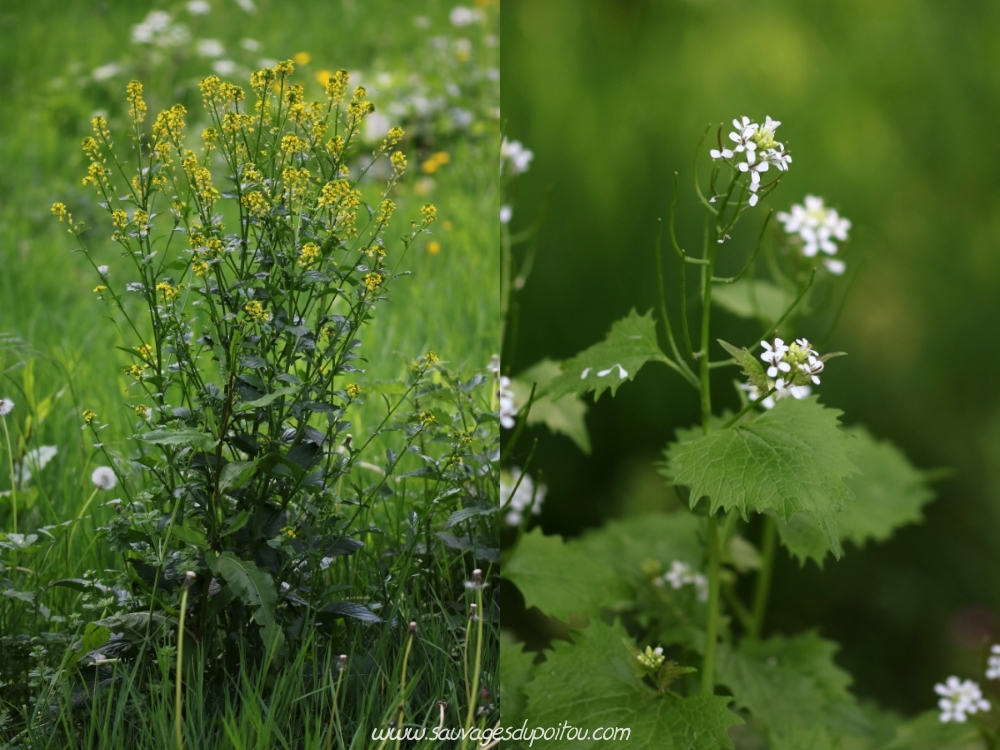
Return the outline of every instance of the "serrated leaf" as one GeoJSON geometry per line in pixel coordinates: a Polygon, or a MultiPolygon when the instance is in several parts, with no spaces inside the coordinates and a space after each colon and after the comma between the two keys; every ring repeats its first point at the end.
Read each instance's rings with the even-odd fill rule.
{"type": "Polygon", "coordinates": [[[712,291],[712,302],[726,310],[740,317],[764,320],[769,323],[774,323],[783,315],[794,299],[794,295],[771,282],[746,278],[733,283],[715,286],[712,291]]]}
{"type": "MultiPolygon", "coordinates": [[[[631,750],[716,750],[733,747],[728,735],[728,727],[741,723],[739,717],[727,708],[729,697],[715,696],[678,697],[660,694],[648,687],[632,672],[630,652],[621,644],[626,634],[620,623],[609,626],[596,619],[588,629],[572,632],[573,644],[555,640],[553,652],[546,652],[546,661],[535,666],[533,679],[522,687],[529,703],[526,712],[535,727],[559,726],[563,722],[584,731],[598,726],[627,728],[629,735],[618,738],[631,750]]],[[[568,732],[544,743],[546,750],[584,750],[605,746],[606,742],[590,738],[583,740],[567,737],[568,732]]]]}
{"type": "Polygon", "coordinates": [[[771,388],[761,362],[746,348],[738,348],[720,339],[717,342],[729,353],[741,368],[751,385],[755,386],[761,395],[766,394],[771,388]]]}
{"type": "Polygon", "coordinates": [[[226,551],[217,557],[207,556],[206,560],[213,574],[225,580],[229,588],[248,606],[254,609],[253,619],[262,627],[261,634],[270,654],[280,658],[284,642],[284,634],[275,619],[274,612],[277,596],[273,580],[268,573],[259,569],[254,562],[241,559],[231,552],[226,551]]]}
{"type": "Polygon", "coordinates": [[[515,640],[506,629],[500,631],[499,675],[499,693],[501,716],[504,724],[508,726],[519,726],[523,721],[526,704],[526,699],[523,692],[524,685],[531,679],[533,662],[537,652],[523,650],[524,644],[515,640]]]}
{"type": "Polygon", "coordinates": [[[628,316],[614,323],[603,341],[590,347],[563,364],[564,373],[553,381],[546,394],[550,399],[557,400],[569,394],[582,395],[589,391],[594,391],[594,399],[598,399],[605,390],[610,389],[613,397],[622,383],[633,379],[641,367],[649,361],[662,361],[666,358],[658,346],[654,319],[651,311],[641,317],[633,308],[628,316]]]}
{"type": "Polygon", "coordinates": [[[833,657],[839,647],[835,643],[822,639],[813,631],[793,637],[774,636],[766,641],[744,639],[736,649],[726,646],[719,647],[717,680],[733,692],[735,706],[750,712],[750,723],[766,737],[772,750],[839,749],[838,739],[845,736],[862,736],[870,732],[870,725],[848,689],[852,677],[834,664],[833,657]]]}
{"type": "Polygon", "coordinates": [[[690,513],[638,516],[611,522],[579,539],[565,542],[558,536],[544,536],[538,528],[523,536],[517,547],[503,565],[501,570],[503,577],[515,583],[524,596],[528,607],[535,606],[546,614],[568,622],[571,613],[581,617],[596,614],[601,608],[630,597],[632,593],[631,581],[640,574],[643,561],[654,558],[666,568],[676,559],[697,567],[702,555],[698,538],[699,520],[690,513]]]}
{"type": "Polygon", "coordinates": [[[553,432],[567,435],[586,455],[591,452],[591,443],[584,419],[588,406],[578,395],[572,393],[553,401],[546,392],[546,388],[563,373],[559,363],[545,358],[512,379],[511,384],[517,404],[526,404],[530,396],[533,384],[536,384],[536,395],[527,418],[527,425],[544,424],[553,432]]]}
{"type": "Polygon", "coordinates": [[[212,450],[217,442],[211,434],[192,429],[174,429],[160,428],[136,435],[136,439],[155,445],[188,445],[201,450],[212,450]]]}
{"type": "Polygon", "coordinates": [[[835,515],[854,497],[843,480],[858,471],[851,461],[851,438],[838,427],[839,410],[823,408],[815,396],[805,399],[782,399],[771,409],[752,422],[685,441],[672,443],[665,452],[666,462],[663,471],[673,483],[689,486],[691,507],[707,496],[711,512],[738,510],[745,519],[749,512],[774,511],[785,524],[797,513],[812,513],[836,557],[841,554],[835,515]]]}
{"type": "MultiPolygon", "coordinates": [[[[899,527],[922,520],[921,508],[933,498],[933,493],[921,472],[910,464],[904,454],[890,442],[877,440],[864,427],[858,426],[844,430],[852,438],[852,460],[861,472],[847,479],[846,484],[856,497],[836,516],[841,541],[850,541],[860,547],[870,540],[886,541],[899,527]]],[[[787,524],[780,524],[778,528],[782,543],[803,563],[810,558],[821,566],[829,547],[813,516],[796,514],[787,524]]]]}

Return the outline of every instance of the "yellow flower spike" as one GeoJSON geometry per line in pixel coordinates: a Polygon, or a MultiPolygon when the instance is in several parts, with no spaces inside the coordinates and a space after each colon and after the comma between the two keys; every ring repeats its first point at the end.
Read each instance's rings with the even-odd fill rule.
{"type": "Polygon", "coordinates": [[[52,204],[51,210],[52,214],[58,218],[60,222],[64,221],[67,214],[67,209],[64,203],[60,202],[57,202],[52,204]]]}
{"type": "Polygon", "coordinates": [[[383,280],[381,274],[374,272],[370,272],[365,275],[364,280],[366,290],[370,292],[376,289],[381,285],[383,280]]]}
{"type": "Polygon", "coordinates": [[[432,204],[428,203],[423,205],[420,210],[425,225],[433,223],[437,217],[437,208],[432,204]]]}
{"type": "Polygon", "coordinates": [[[144,119],[147,108],[146,104],[142,96],[143,90],[142,84],[137,81],[131,81],[126,88],[129,115],[132,120],[137,123],[141,123],[144,119]]]}
{"type": "Polygon", "coordinates": [[[298,65],[303,66],[307,65],[311,62],[312,58],[311,54],[307,52],[302,51],[295,54],[293,57],[294,62],[298,65]]]}
{"type": "Polygon", "coordinates": [[[405,172],[407,165],[407,156],[402,152],[398,151],[393,153],[390,159],[396,177],[402,176],[405,172]]]}
{"type": "Polygon", "coordinates": [[[97,418],[97,414],[93,411],[88,409],[82,412],[82,416],[85,422],[85,424],[89,425],[97,418]]]}
{"type": "Polygon", "coordinates": [[[195,259],[192,263],[192,269],[196,276],[203,277],[207,275],[209,271],[209,267],[208,263],[200,259],[195,259]]]}
{"type": "Polygon", "coordinates": [[[320,257],[320,248],[315,242],[305,243],[300,252],[300,257],[298,261],[298,265],[304,268],[307,268],[314,264],[320,257]]]}
{"type": "Polygon", "coordinates": [[[164,302],[169,303],[176,299],[179,295],[179,289],[166,282],[159,282],[156,286],[156,290],[161,293],[164,302]]]}
{"type": "Polygon", "coordinates": [[[280,76],[289,76],[294,73],[295,66],[293,60],[286,60],[277,63],[274,67],[275,73],[280,76]]]}
{"type": "Polygon", "coordinates": [[[326,81],[325,86],[327,98],[336,106],[340,105],[344,101],[349,84],[349,73],[344,70],[338,70],[326,81]]]}
{"type": "Polygon", "coordinates": [[[346,391],[348,395],[351,399],[357,398],[361,393],[362,389],[357,383],[351,383],[346,386],[346,391]]]}

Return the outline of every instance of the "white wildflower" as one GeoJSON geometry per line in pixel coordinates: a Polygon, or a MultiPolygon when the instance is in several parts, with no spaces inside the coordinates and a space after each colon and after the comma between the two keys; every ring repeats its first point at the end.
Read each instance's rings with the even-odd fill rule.
{"type": "MultiPolygon", "coordinates": [[[[770,409],[774,407],[776,400],[787,397],[793,397],[800,400],[809,396],[812,392],[812,388],[807,385],[796,386],[783,384],[782,388],[777,388],[774,380],[768,379],[768,391],[774,389],[774,393],[761,401],[761,405],[766,409],[770,409]]],[[[755,385],[744,383],[738,386],[740,389],[745,391],[749,400],[755,402],[759,400],[762,395],[755,385]]]]}
{"type": "Polygon", "coordinates": [[[139,44],[150,44],[160,47],[175,47],[188,43],[190,36],[187,27],[182,24],[172,22],[170,14],[163,11],[154,10],[150,12],[142,22],[132,27],[132,42],[139,44]]]}
{"type": "Polygon", "coordinates": [[[745,159],[733,165],[742,172],[749,173],[750,181],[747,187],[750,193],[748,204],[755,207],[759,199],[759,190],[761,186],[761,174],[773,166],[783,172],[788,170],[792,158],[785,150],[784,144],[775,140],[774,133],[781,123],[766,116],[764,124],[754,122],[748,117],[744,116],[733,121],[734,130],[727,135],[733,143],[733,148],[710,149],[710,156],[714,159],[731,159],[740,154],[745,159]]]}
{"type": "Polygon", "coordinates": [[[109,271],[109,266],[105,265],[101,265],[96,268],[101,278],[107,278],[109,271]]]}
{"type": "Polygon", "coordinates": [[[245,38],[240,41],[240,45],[242,49],[252,52],[260,51],[259,50],[261,46],[260,42],[254,39],[250,38],[245,38]]]}
{"type": "Polygon", "coordinates": [[[212,67],[213,70],[220,75],[231,75],[236,71],[237,67],[236,63],[228,59],[220,59],[213,62],[212,67]]]}
{"type": "Polygon", "coordinates": [[[986,673],[986,678],[991,680],[1000,679],[1000,645],[993,645],[991,648],[991,655],[989,656],[986,673]]]}
{"type": "Polygon", "coordinates": [[[207,38],[198,40],[197,45],[197,51],[200,56],[213,58],[222,56],[225,52],[225,48],[220,40],[207,38]]]}
{"type": "Polygon", "coordinates": [[[241,7],[241,9],[248,13],[254,13],[256,9],[255,3],[251,0],[236,0],[237,4],[241,7]]]}
{"type": "Polygon", "coordinates": [[[12,411],[14,407],[14,402],[10,399],[5,397],[0,399],[0,417],[7,416],[12,411]]]}
{"type": "Polygon", "coordinates": [[[941,711],[939,719],[943,723],[953,722],[964,723],[969,715],[984,711],[989,711],[991,707],[990,703],[983,698],[979,685],[970,680],[961,681],[955,676],[951,676],[943,683],[936,684],[934,688],[936,693],[942,696],[937,705],[941,711]]]}
{"type": "Polygon", "coordinates": [[[192,15],[201,15],[208,14],[211,10],[210,4],[205,0],[190,0],[190,2],[186,3],[186,10],[192,15]]]}
{"type": "Polygon", "coordinates": [[[693,572],[691,566],[682,561],[676,560],[671,563],[671,569],[661,577],[654,578],[652,583],[663,588],[668,582],[675,591],[689,584],[695,587],[697,600],[704,602],[708,599],[708,580],[703,574],[693,572]]]}
{"type": "Polygon", "coordinates": [[[451,10],[449,18],[452,25],[458,27],[464,27],[480,21],[483,15],[481,10],[477,8],[469,8],[462,6],[456,6],[451,10]]]}
{"type": "Polygon", "coordinates": [[[765,350],[760,356],[761,360],[770,365],[766,371],[768,378],[775,378],[776,388],[805,385],[809,383],[820,385],[819,373],[825,368],[824,361],[812,347],[809,341],[803,338],[798,339],[790,345],[786,345],[781,338],[775,338],[773,343],[764,341],[762,345],[765,350]]]}
{"type": "Polygon", "coordinates": [[[116,63],[109,63],[93,70],[91,74],[92,78],[96,81],[102,81],[107,80],[117,75],[122,71],[122,67],[116,63]]]}
{"type": "Polygon", "coordinates": [[[501,224],[508,224],[512,217],[512,207],[508,205],[503,205],[500,209],[500,220],[501,224]]]}
{"type": "Polygon", "coordinates": [[[522,471],[516,466],[511,468],[509,472],[505,471],[501,472],[500,481],[500,495],[501,505],[511,499],[505,517],[506,523],[511,526],[521,526],[525,513],[529,512],[533,515],[539,515],[547,492],[546,486],[541,484],[536,485],[530,475],[524,474],[522,479],[522,471]],[[517,491],[513,492],[516,485],[517,491]]]}
{"type": "MultiPolygon", "coordinates": [[[[792,206],[790,212],[778,212],[775,217],[784,225],[785,232],[796,236],[801,245],[801,252],[806,257],[816,257],[820,252],[833,257],[839,251],[835,241],[846,241],[852,222],[840,216],[836,209],[826,207],[822,198],[817,196],[807,195],[804,200],[804,205],[796,204],[792,206]]],[[[824,258],[823,263],[832,274],[839,275],[846,269],[843,261],[833,258],[824,258]]]]}
{"type": "Polygon", "coordinates": [[[523,147],[519,141],[508,141],[505,137],[501,144],[501,174],[503,170],[504,161],[509,161],[512,174],[516,175],[526,172],[529,168],[534,156],[532,151],[523,147]]]}
{"type": "Polygon", "coordinates": [[[499,379],[499,409],[501,426],[506,429],[511,429],[514,427],[517,410],[514,391],[511,387],[511,382],[509,378],[502,375],[499,379]]]}
{"type": "Polygon", "coordinates": [[[117,484],[117,477],[113,469],[107,466],[100,466],[95,469],[91,476],[91,481],[98,489],[105,490],[113,489],[117,484]]]}

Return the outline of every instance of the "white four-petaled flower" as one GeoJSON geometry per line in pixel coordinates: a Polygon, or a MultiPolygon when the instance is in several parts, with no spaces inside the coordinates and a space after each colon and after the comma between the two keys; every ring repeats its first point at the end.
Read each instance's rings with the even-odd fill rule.
{"type": "Polygon", "coordinates": [[[519,141],[508,141],[505,137],[501,144],[501,173],[505,161],[510,163],[511,171],[514,175],[520,174],[527,171],[534,156],[532,151],[523,147],[519,141]]]}
{"type": "Polygon", "coordinates": [[[526,513],[539,516],[547,491],[546,485],[540,484],[535,484],[530,475],[526,474],[521,478],[522,472],[517,466],[511,467],[510,474],[506,471],[501,472],[500,481],[500,500],[502,505],[511,499],[505,515],[505,522],[511,526],[520,526],[526,513]]]}
{"type": "MultiPolygon", "coordinates": [[[[778,212],[775,217],[784,225],[786,233],[796,235],[801,245],[801,251],[804,257],[815,257],[821,252],[828,256],[834,256],[839,251],[835,241],[846,241],[852,224],[849,220],[840,216],[836,209],[826,207],[822,198],[817,196],[807,195],[804,200],[804,205],[796,204],[791,207],[790,212],[778,212]]],[[[842,260],[827,256],[822,261],[829,271],[836,275],[842,275],[846,267],[842,260]]]]}
{"type": "Polygon", "coordinates": [[[735,164],[736,168],[750,176],[748,205],[755,206],[759,199],[759,191],[761,184],[761,173],[767,171],[771,165],[783,172],[788,170],[792,158],[785,150],[784,144],[775,140],[774,133],[781,123],[768,116],[762,125],[752,121],[749,117],[744,116],[733,120],[734,130],[727,135],[733,143],[732,148],[710,149],[710,156],[714,159],[731,159],[738,154],[742,154],[745,160],[735,164]]]}
{"type": "Polygon", "coordinates": [[[952,675],[943,684],[939,683],[934,686],[935,692],[941,697],[937,704],[941,712],[939,719],[943,723],[953,722],[964,723],[968,716],[983,711],[989,711],[992,705],[983,698],[979,685],[971,680],[960,681],[958,677],[952,675]]]}
{"type": "Polygon", "coordinates": [[[511,429],[514,427],[517,410],[514,391],[511,387],[511,380],[506,376],[499,377],[499,417],[502,428],[511,429]]]}
{"type": "Polygon", "coordinates": [[[1000,645],[993,645],[991,648],[991,654],[988,659],[986,674],[986,678],[991,680],[1000,679],[1000,645]]]}

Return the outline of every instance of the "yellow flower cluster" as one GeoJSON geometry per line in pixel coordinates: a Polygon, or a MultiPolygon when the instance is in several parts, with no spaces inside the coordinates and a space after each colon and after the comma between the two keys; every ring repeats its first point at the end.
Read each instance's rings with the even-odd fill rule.
{"type": "Polygon", "coordinates": [[[305,244],[301,249],[300,256],[298,262],[300,267],[307,268],[314,264],[320,257],[320,248],[316,243],[312,242],[305,244]]]}
{"type": "Polygon", "coordinates": [[[438,168],[450,162],[451,158],[450,154],[445,151],[433,153],[422,165],[422,170],[427,174],[432,174],[436,172],[438,168]]]}
{"type": "Polygon", "coordinates": [[[321,208],[328,208],[336,212],[335,221],[340,225],[347,236],[352,237],[356,235],[355,222],[357,213],[361,204],[361,194],[359,190],[352,189],[348,180],[337,180],[324,185],[317,200],[317,205],[321,208]]]}
{"type": "Polygon", "coordinates": [[[203,277],[209,272],[209,266],[207,262],[199,258],[192,261],[192,269],[196,276],[203,277]]]}
{"type": "Polygon", "coordinates": [[[139,354],[145,362],[152,363],[155,358],[155,350],[150,344],[140,344],[136,349],[139,354]]]}
{"type": "Polygon", "coordinates": [[[390,160],[394,173],[395,178],[401,177],[405,172],[407,165],[407,157],[403,152],[397,151],[391,155],[390,160]]]}
{"type": "Polygon", "coordinates": [[[133,80],[126,87],[128,106],[128,112],[130,117],[134,122],[139,123],[143,121],[147,110],[147,107],[142,95],[143,91],[142,83],[133,80]]]}
{"type": "Polygon", "coordinates": [[[398,144],[405,134],[405,132],[401,127],[395,126],[389,130],[378,152],[383,153],[392,147],[398,144]]]}
{"type": "Polygon", "coordinates": [[[57,202],[52,204],[51,210],[52,214],[57,217],[60,221],[64,221],[67,214],[67,209],[64,203],[60,202],[57,202]]]}
{"type": "Polygon", "coordinates": [[[213,186],[211,170],[199,163],[197,158],[193,152],[187,151],[182,162],[182,166],[190,182],[195,188],[196,194],[201,204],[204,213],[209,213],[220,197],[218,190],[213,186]]]}
{"type": "Polygon", "coordinates": [[[110,147],[110,141],[111,135],[105,118],[101,116],[95,116],[91,121],[94,132],[104,143],[110,147]]]}
{"type": "Polygon", "coordinates": [[[296,198],[301,198],[303,194],[308,187],[311,174],[306,168],[286,167],[282,172],[282,178],[285,187],[288,203],[294,202],[296,198]]]}
{"type": "Polygon", "coordinates": [[[149,368],[145,364],[141,369],[137,364],[133,364],[126,368],[125,369],[125,374],[130,376],[136,381],[142,380],[144,371],[149,368]]]}
{"type": "Polygon", "coordinates": [[[85,422],[85,424],[89,425],[97,418],[97,414],[93,411],[88,409],[82,412],[82,416],[85,422]]]}
{"type": "Polygon", "coordinates": [[[432,204],[424,204],[421,208],[421,213],[424,225],[428,225],[436,221],[437,215],[437,208],[432,204]]]}
{"type": "Polygon", "coordinates": [[[351,399],[357,398],[360,394],[362,389],[357,383],[351,383],[346,386],[346,391],[348,395],[351,399]]]}
{"type": "Polygon", "coordinates": [[[93,290],[94,293],[99,294],[107,290],[107,286],[103,285],[97,285],[93,290]]]}
{"type": "Polygon", "coordinates": [[[376,218],[376,224],[380,227],[386,226],[389,222],[393,214],[396,207],[392,200],[386,199],[381,202],[376,218]]]}
{"type": "Polygon", "coordinates": [[[183,137],[185,125],[184,117],[186,110],[182,105],[176,104],[169,109],[160,112],[157,116],[152,128],[152,136],[156,142],[176,142],[183,137]]]}
{"type": "Polygon", "coordinates": [[[373,291],[381,285],[383,280],[381,274],[374,272],[370,272],[365,275],[364,281],[366,289],[369,292],[373,291]]]}
{"type": "Polygon", "coordinates": [[[339,70],[332,74],[325,83],[325,89],[328,100],[335,106],[339,106],[344,101],[349,83],[349,75],[347,71],[343,70],[339,70]]]}
{"type": "Polygon", "coordinates": [[[158,283],[156,286],[156,290],[161,293],[164,302],[169,303],[176,299],[179,295],[179,289],[173,286],[168,282],[163,281],[158,283]]]}
{"type": "Polygon", "coordinates": [[[374,104],[366,99],[367,92],[364,87],[358,86],[355,90],[352,100],[347,109],[348,127],[353,130],[358,127],[365,116],[374,112],[375,110],[374,104]]]}
{"type": "Polygon", "coordinates": [[[270,208],[270,204],[260,191],[255,191],[243,195],[241,199],[241,204],[249,211],[252,216],[260,217],[267,213],[270,208]]]}
{"type": "Polygon", "coordinates": [[[282,139],[280,146],[281,150],[284,154],[289,155],[301,152],[308,148],[308,142],[300,138],[294,134],[287,134],[282,139]]]}
{"type": "Polygon", "coordinates": [[[438,355],[432,351],[428,351],[424,358],[425,366],[432,366],[440,361],[438,355]]]}
{"type": "Polygon", "coordinates": [[[293,60],[286,60],[277,63],[274,67],[274,70],[277,75],[287,77],[294,73],[295,66],[293,60]]]}
{"type": "Polygon", "coordinates": [[[419,413],[418,418],[422,425],[427,426],[433,424],[436,420],[435,416],[429,412],[423,411],[419,413]]]}
{"type": "Polygon", "coordinates": [[[260,302],[252,300],[243,308],[252,321],[259,322],[266,322],[270,320],[270,315],[264,309],[260,302]]]}

